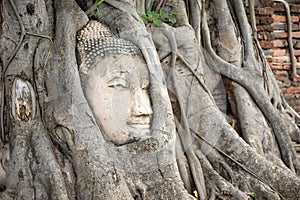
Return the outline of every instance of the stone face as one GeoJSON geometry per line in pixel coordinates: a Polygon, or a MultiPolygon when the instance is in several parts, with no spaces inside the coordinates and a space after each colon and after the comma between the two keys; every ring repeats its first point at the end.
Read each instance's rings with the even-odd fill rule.
{"type": "Polygon", "coordinates": [[[78,49],[81,60],[80,70],[83,84],[82,85],[87,100],[93,112],[98,124],[101,128],[107,140],[112,142],[117,145],[121,145],[133,142],[149,135],[150,131],[150,119],[152,112],[148,91],[149,85],[149,73],[145,62],[137,47],[130,42],[114,36],[106,26],[96,21],[91,21],[78,33],[78,49]]]}
{"type": "Polygon", "coordinates": [[[96,66],[91,70],[85,88],[84,88],[86,97],[94,113],[95,118],[103,130],[107,139],[117,145],[121,145],[133,142],[149,135],[150,131],[150,119],[152,112],[148,91],[149,83],[149,75],[147,67],[144,61],[141,57],[136,57],[125,55],[108,55],[95,64],[96,66]],[[107,63],[106,60],[112,61],[107,63]]]}

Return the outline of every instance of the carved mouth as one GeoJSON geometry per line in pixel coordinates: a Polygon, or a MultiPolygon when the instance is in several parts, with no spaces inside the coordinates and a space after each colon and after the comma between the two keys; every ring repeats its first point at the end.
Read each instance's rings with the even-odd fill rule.
{"type": "Polygon", "coordinates": [[[130,123],[126,123],[131,127],[137,129],[150,129],[150,124],[149,123],[145,124],[140,124],[134,123],[128,122],[130,123]]]}

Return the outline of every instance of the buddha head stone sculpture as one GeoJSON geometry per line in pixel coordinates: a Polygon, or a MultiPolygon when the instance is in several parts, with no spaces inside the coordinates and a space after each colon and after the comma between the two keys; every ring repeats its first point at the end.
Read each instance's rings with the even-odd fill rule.
{"type": "Polygon", "coordinates": [[[150,125],[152,110],[148,92],[149,82],[149,73],[145,62],[141,54],[139,49],[130,42],[113,36],[107,27],[99,22],[95,21],[90,21],[88,25],[78,33],[78,59],[80,66],[80,75],[82,86],[85,96],[104,135],[107,140],[112,142],[117,145],[121,145],[133,142],[150,134],[150,125]]]}

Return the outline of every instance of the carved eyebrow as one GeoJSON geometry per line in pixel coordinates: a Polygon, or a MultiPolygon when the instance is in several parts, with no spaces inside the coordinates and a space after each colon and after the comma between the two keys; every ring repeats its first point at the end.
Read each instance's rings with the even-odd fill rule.
{"type": "Polygon", "coordinates": [[[107,70],[104,75],[103,77],[107,76],[107,79],[110,80],[116,77],[126,78],[126,75],[129,74],[125,72],[127,71],[121,70],[117,70],[111,71],[107,70]]]}
{"type": "Polygon", "coordinates": [[[107,82],[115,81],[122,80],[127,81],[126,77],[120,76],[113,76],[109,78],[107,82]]]}
{"type": "Polygon", "coordinates": [[[108,87],[112,87],[114,88],[119,87],[126,88],[128,87],[128,83],[127,79],[126,79],[122,77],[113,77],[113,78],[108,80],[108,87]]]}
{"type": "Polygon", "coordinates": [[[106,74],[108,75],[112,74],[114,76],[117,74],[123,74],[121,75],[125,74],[123,75],[128,74],[128,71],[121,69],[116,69],[112,70],[108,69],[107,71],[106,69],[106,74]]]}

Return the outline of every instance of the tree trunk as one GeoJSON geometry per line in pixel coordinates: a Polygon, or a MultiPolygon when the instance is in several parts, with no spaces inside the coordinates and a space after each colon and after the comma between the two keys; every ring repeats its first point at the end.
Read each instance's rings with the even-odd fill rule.
{"type": "Polygon", "coordinates": [[[1,80],[0,199],[188,199],[297,199],[300,195],[300,161],[292,145],[292,141],[300,143],[300,117],[285,101],[255,37],[253,0],[249,0],[250,17],[246,15],[244,0],[214,0],[210,1],[190,0],[108,0],[102,1],[82,0],[32,0],[28,1],[0,0],[1,80]],[[150,136],[128,144],[117,145],[107,139],[102,127],[98,125],[93,108],[86,98],[80,74],[79,66],[88,64],[80,56],[85,50],[78,47],[78,36],[90,20],[107,25],[114,37],[127,40],[140,49],[148,68],[150,83],[149,93],[153,110],[150,136]],[[220,84],[226,93],[224,100],[227,110],[222,112],[216,103],[212,93],[220,84]]]}

